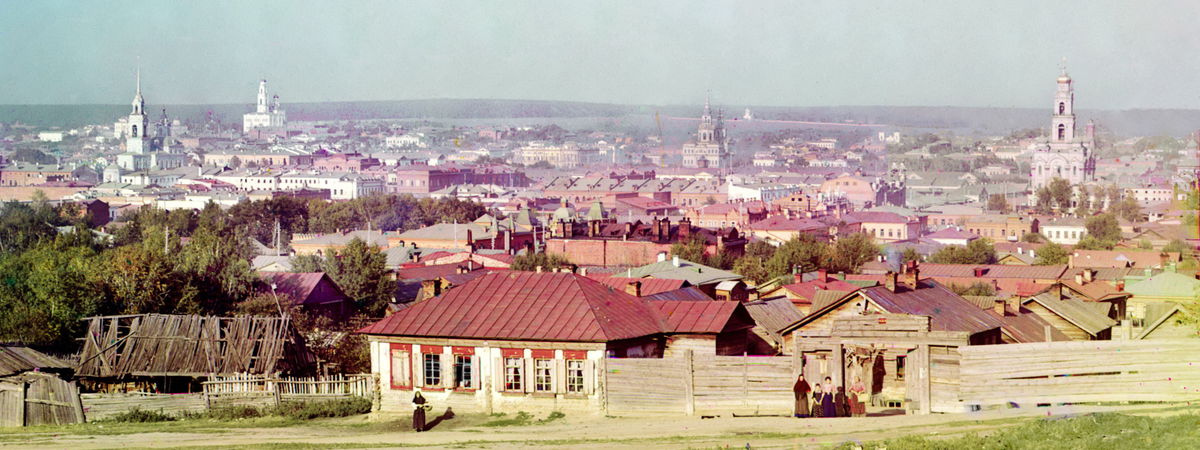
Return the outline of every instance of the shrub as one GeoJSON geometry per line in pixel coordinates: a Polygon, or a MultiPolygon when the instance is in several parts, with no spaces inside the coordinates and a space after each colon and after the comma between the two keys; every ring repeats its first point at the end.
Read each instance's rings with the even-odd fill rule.
{"type": "Polygon", "coordinates": [[[202,413],[184,416],[185,418],[192,419],[232,420],[262,417],[265,414],[257,408],[250,406],[232,406],[228,407],[213,408],[202,413]]]}
{"type": "Polygon", "coordinates": [[[145,423],[175,421],[176,418],[161,411],[143,410],[136,406],[125,412],[114,415],[109,420],[114,422],[129,423],[145,423]]]}
{"type": "Polygon", "coordinates": [[[340,417],[370,413],[372,406],[371,400],[359,397],[353,398],[314,402],[284,403],[268,410],[268,414],[282,416],[299,420],[305,420],[317,418],[340,417]]]}

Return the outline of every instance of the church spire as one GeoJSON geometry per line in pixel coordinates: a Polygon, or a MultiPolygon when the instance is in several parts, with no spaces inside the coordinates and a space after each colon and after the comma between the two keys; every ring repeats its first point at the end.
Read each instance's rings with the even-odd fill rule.
{"type": "Polygon", "coordinates": [[[140,83],[140,61],[136,70],[135,81],[135,88],[136,86],[135,96],[132,102],[132,115],[140,115],[144,113],[144,99],[142,95],[140,83]]]}

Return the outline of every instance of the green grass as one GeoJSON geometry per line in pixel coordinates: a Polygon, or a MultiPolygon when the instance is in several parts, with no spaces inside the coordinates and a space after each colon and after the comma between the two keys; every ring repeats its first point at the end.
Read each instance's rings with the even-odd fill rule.
{"type": "Polygon", "coordinates": [[[1116,413],[1098,413],[1069,418],[1033,419],[1018,426],[1006,427],[985,435],[971,434],[964,436],[938,439],[925,436],[912,435],[881,441],[862,443],[844,443],[836,448],[840,450],[847,450],[860,447],[865,450],[885,449],[892,450],[925,449],[943,450],[972,449],[1110,449],[1114,450],[1131,449],[1175,449],[1200,447],[1200,415],[1193,414],[1159,417],[1134,416],[1116,413]]]}
{"type": "Polygon", "coordinates": [[[509,417],[504,413],[497,413],[490,416],[496,418],[478,425],[484,427],[497,427],[520,426],[535,424],[544,424],[559,420],[565,417],[564,413],[557,411],[551,412],[546,418],[534,420],[533,415],[524,411],[518,411],[515,416],[509,417]]]}

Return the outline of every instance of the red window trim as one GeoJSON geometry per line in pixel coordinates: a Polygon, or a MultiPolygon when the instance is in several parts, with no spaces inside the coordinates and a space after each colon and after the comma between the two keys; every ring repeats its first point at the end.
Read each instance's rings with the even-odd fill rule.
{"type": "Polygon", "coordinates": [[[413,389],[412,357],[412,344],[390,343],[388,356],[389,360],[389,368],[393,371],[390,377],[389,382],[392,389],[413,389]],[[409,358],[403,363],[408,365],[408,372],[409,376],[406,384],[395,384],[394,368],[393,363],[392,352],[395,350],[403,350],[409,352],[409,358]]]}
{"type": "Polygon", "coordinates": [[[569,360],[587,360],[587,350],[563,350],[564,359],[569,360]]]}
{"type": "Polygon", "coordinates": [[[421,345],[421,354],[439,354],[443,353],[443,346],[421,345]]]}
{"type": "Polygon", "coordinates": [[[501,351],[502,357],[509,358],[524,358],[524,349],[510,348],[502,348],[501,351]]]}
{"type": "Polygon", "coordinates": [[[532,349],[531,352],[531,357],[535,359],[555,359],[555,350],[551,349],[532,349]]]}

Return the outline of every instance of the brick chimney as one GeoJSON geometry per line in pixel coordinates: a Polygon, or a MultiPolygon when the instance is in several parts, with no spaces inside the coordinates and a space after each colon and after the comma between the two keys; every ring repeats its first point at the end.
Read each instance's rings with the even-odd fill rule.
{"type": "Polygon", "coordinates": [[[887,290],[893,292],[893,293],[897,292],[897,278],[898,274],[890,271],[885,274],[885,286],[887,290]]]}
{"type": "Polygon", "coordinates": [[[977,267],[973,268],[973,273],[975,277],[982,277],[984,274],[985,269],[981,267],[977,267]]]}
{"type": "Polygon", "coordinates": [[[828,276],[827,271],[828,270],[824,268],[820,268],[817,272],[819,272],[817,276],[819,281],[823,283],[826,282],[828,276]]]}
{"type": "Polygon", "coordinates": [[[996,313],[1002,317],[1005,315],[1005,303],[1006,303],[1004,299],[995,299],[993,308],[996,313]]]}
{"type": "Polygon", "coordinates": [[[642,297],[642,283],[639,281],[632,281],[627,283],[625,288],[625,292],[636,297],[642,297]]]}
{"type": "Polygon", "coordinates": [[[904,281],[914,289],[918,289],[919,285],[919,268],[916,261],[909,261],[905,267],[905,274],[904,281]]]}
{"type": "Polygon", "coordinates": [[[691,232],[691,224],[690,220],[686,217],[679,222],[678,233],[678,237],[683,240],[689,237],[691,232]]]}

